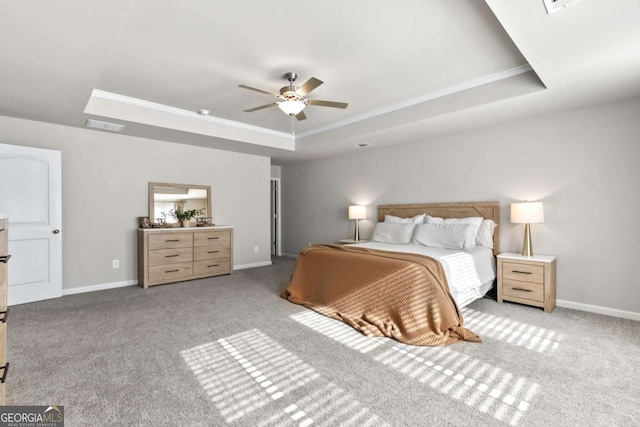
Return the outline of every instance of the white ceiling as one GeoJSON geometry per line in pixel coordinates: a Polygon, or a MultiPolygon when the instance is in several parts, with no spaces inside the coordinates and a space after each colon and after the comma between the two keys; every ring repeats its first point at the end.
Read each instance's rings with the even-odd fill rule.
{"type": "Polygon", "coordinates": [[[433,136],[518,118],[640,95],[640,0],[584,0],[548,16],[542,0],[403,0],[392,2],[380,0],[327,0],[320,2],[285,0],[188,1],[154,0],[54,0],[0,2],[0,115],[83,127],[89,117],[125,125],[124,134],[270,156],[276,164],[356,151],[355,144],[366,142],[379,146],[426,139],[433,136]],[[346,110],[307,106],[305,121],[293,121],[276,107],[245,114],[242,110],[274,102],[270,96],[237,87],[242,83],[276,92],[287,83],[283,76],[288,71],[299,73],[298,85],[313,76],[326,82],[311,93],[308,98],[350,103],[346,110]],[[199,109],[210,109],[210,116],[197,115],[199,109]]]}

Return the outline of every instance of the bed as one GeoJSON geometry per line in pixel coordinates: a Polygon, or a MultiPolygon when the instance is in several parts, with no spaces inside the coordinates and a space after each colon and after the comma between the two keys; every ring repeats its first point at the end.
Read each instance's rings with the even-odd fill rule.
{"type": "Polygon", "coordinates": [[[378,208],[378,223],[374,232],[375,241],[351,245],[313,245],[302,250],[298,258],[289,285],[282,295],[290,301],[303,305],[327,316],[343,321],[366,335],[390,337],[407,344],[422,345],[447,345],[461,340],[480,341],[479,337],[464,327],[460,308],[481,297],[491,288],[495,277],[495,254],[499,253],[498,242],[499,204],[495,202],[472,202],[468,203],[452,203],[383,205],[378,208]],[[491,235],[484,234],[484,245],[476,245],[477,228],[469,223],[478,224],[493,223],[497,224],[491,235]],[[429,242],[440,233],[446,233],[446,242],[455,240],[454,250],[441,247],[426,247],[439,244],[429,242]],[[402,236],[387,240],[385,233],[389,229],[395,237],[399,229],[402,236]],[[473,235],[473,244],[468,243],[473,235]]]}

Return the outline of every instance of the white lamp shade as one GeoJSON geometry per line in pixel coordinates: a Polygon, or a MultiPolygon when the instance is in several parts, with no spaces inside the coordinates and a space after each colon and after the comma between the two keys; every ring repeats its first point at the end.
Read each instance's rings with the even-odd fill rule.
{"type": "Polygon", "coordinates": [[[522,223],[526,224],[537,223],[543,223],[544,219],[543,202],[524,202],[522,203],[511,203],[511,223],[522,223]]]}
{"type": "Polygon", "coordinates": [[[305,103],[303,101],[295,100],[288,101],[278,102],[278,107],[284,112],[289,115],[296,115],[302,111],[305,107],[305,103]]]}
{"type": "Polygon", "coordinates": [[[363,206],[356,205],[352,206],[349,206],[349,219],[366,219],[366,206],[363,206]]]}

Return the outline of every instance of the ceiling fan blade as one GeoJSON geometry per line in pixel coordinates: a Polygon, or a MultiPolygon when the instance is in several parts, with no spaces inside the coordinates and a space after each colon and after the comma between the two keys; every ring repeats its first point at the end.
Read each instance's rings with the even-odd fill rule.
{"type": "Polygon", "coordinates": [[[323,81],[313,77],[311,77],[308,81],[298,88],[297,93],[303,96],[307,95],[309,93],[322,84],[323,84],[323,81]]]}
{"type": "Polygon", "coordinates": [[[254,91],[270,95],[275,97],[279,97],[280,95],[273,92],[261,89],[246,85],[242,84],[243,85],[239,85],[239,87],[254,91]]]}
{"type": "Polygon", "coordinates": [[[261,105],[263,106],[256,107],[249,109],[243,111],[245,112],[253,112],[259,110],[277,105],[277,103],[270,103],[272,104],[261,105]]]}
{"type": "Polygon", "coordinates": [[[304,111],[301,111],[295,116],[298,121],[304,120],[308,119],[307,118],[305,114],[304,111]]]}
{"type": "Polygon", "coordinates": [[[318,100],[308,99],[307,102],[310,106],[311,105],[319,106],[346,109],[348,107],[348,103],[337,102],[329,101],[318,100]]]}

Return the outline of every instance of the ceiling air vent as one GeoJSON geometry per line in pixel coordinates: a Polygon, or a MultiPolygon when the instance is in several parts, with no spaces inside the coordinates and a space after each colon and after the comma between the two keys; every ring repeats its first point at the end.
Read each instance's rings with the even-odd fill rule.
{"type": "Polygon", "coordinates": [[[543,0],[547,13],[551,14],[563,9],[571,4],[576,3],[581,0],[543,0]]]}
{"type": "Polygon", "coordinates": [[[102,130],[114,132],[121,132],[124,127],[124,125],[112,123],[105,122],[91,119],[88,119],[85,125],[85,127],[89,128],[102,130]]]}

